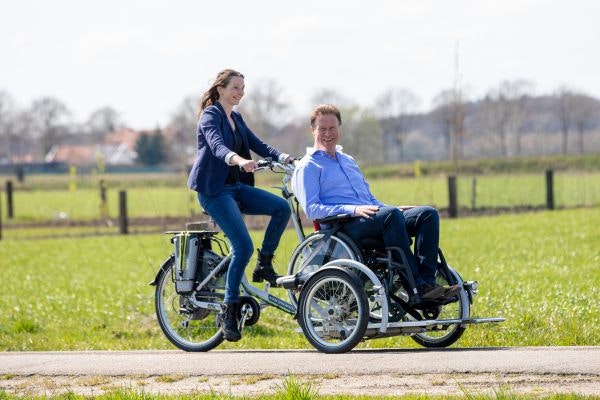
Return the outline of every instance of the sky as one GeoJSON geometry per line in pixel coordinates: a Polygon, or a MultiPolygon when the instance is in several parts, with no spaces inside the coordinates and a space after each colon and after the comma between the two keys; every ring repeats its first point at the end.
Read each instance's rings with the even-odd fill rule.
{"type": "Polygon", "coordinates": [[[199,0],[0,0],[0,89],[9,93],[19,107],[26,108],[36,99],[51,95],[67,105],[75,121],[84,122],[93,111],[108,105],[118,111],[125,122],[134,129],[149,129],[165,125],[187,96],[200,97],[220,69],[233,68],[245,74],[246,93],[261,82],[275,81],[294,115],[307,116],[313,106],[310,98],[323,89],[333,90],[363,107],[374,105],[377,97],[390,88],[402,88],[412,91],[420,100],[420,109],[425,111],[431,108],[433,98],[441,91],[452,87],[458,76],[467,98],[479,98],[502,81],[524,79],[533,82],[536,94],[549,94],[564,86],[600,98],[600,0],[451,0],[360,0],[255,0],[205,1],[199,0]]]}

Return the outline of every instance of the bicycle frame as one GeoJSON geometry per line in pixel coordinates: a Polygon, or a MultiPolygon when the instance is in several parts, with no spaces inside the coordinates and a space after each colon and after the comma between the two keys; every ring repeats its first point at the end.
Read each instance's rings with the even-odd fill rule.
{"type": "MultiPolygon", "coordinates": [[[[250,295],[263,301],[269,305],[273,306],[278,309],[294,316],[297,310],[295,306],[280,298],[269,293],[268,290],[263,290],[257,287],[250,284],[245,274],[242,279],[241,286],[243,290],[242,294],[246,293],[250,295]]],[[[267,286],[268,289],[268,283],[267,286]]]]}
{"type": "MultiPolygon", "coordinates": [[[[293,305],[273,295],[268,292],[268,284],[266,290],[263,290],[251,284],[250,283],[245,275],[242,277],[241,288],[242,290],[241,295],[247,294],[261,300],[265,303],[285,312],[292,315],[296,313],[296,307],[293,305]]],[[[194,291],[188,297],[190,302],[199,307],[219,311],[221,310],[220,303],[200,301],[196,300],[194,294],[201,289],[216,275],[224,268],[228,265],[231,258],[231,254],[227,254],[213,271],[206,276],[203,281],[198,284],[194,291]]]]}

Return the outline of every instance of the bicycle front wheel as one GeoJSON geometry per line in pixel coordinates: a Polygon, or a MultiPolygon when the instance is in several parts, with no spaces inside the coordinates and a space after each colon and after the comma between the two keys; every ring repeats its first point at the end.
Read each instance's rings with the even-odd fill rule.
{"type": "Polygon", "coordinates": [[[182,350],[192,352],[202,352],[211,350],[223,342],[224,338],[217,321],[218,309],[210,304],[222,303],[221,299],[214,293],[204,293],[195,295],[196,302],[192,302],[189,295],[181,295],[176,292],[175,287],[173,268],[175,267],[174,259],[164,267],[157,280],[155,292],[155,308],[159,324],[163,332],[170,342],[182,350]],[[203,306],[196,305],[199,301],[203,306]]]}
{"type": "Polygon", "coordinates": [[[327,268],[316,273],[304,286],[299,296],[298,321],[307,340],[318,350],[325,353],[342,353],[352,350],[363,338],[367,327],[369,314],[367,300],[361,283],[352,271],[340,269],[327,268]]]}

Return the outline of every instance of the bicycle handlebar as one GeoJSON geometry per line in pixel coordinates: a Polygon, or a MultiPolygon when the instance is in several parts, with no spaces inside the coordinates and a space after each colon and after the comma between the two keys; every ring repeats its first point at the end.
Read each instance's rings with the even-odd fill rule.
{"type": "Polygon", "coordinates": [[[270,158],[266,158],[257,161],[257,168],[252,172],[256,172],[265,169],[269,169],[275,172],[280,172],[273,169],[275,168],[279,169],[282,173],[290,174],[294,169],[294,164],[288,164],[280,163],[279,161],[275,161],[270,158]]]}

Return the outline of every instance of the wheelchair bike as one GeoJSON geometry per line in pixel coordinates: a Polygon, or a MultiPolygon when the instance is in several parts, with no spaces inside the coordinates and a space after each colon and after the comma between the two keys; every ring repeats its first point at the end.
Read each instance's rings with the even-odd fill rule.
{"type": "MultiPolygon", "coordinates": [[[[456,296],[438,301],[420,301],[404,252],[397,248],[383,248],[377,239],[368,239],[360,243],[354,242],[339,229],[351,217],[343,215],[316,221],[316,232],[306,236],[300,216],[299,205],[289,187],[294,167],[269,160],[260,160],[259,168],[282,174],[281,195],[287,200],[292,212],[292,220],[299,242],[291,257],[286,275],[277,280],[278,285],[287,289],[289,300],[285,300],[271,294],[269,282],[263,290],[250,284],[245,276],[242,280],[239,313],[240,329],[257,323],[262,309],[270,305],[298,319],[299,329],[314,348],[323,353],[343,353],[351,350],[362,341],[392,336],[407,335],[421,345],[427,347],[446,347],[456,342],[470,324],[501,322],[505,318],[470,318],[470,307],[479,287],[475,281],[463,281],[460,275],[446,263],[443,253],[439,249],[437,283],[443,286],[457,284],[462,288],[456,296]]],[[[225,278],[231,255],[227,240],[219,238],[216,231],[191,228],[183,231],[170,231],[174,251],[161,266],[151,285],[155,286],[155,308],[160,327],[167,338],[177,347],[186,351],[209,351],[224,341],[217,317],[224,298],[225,278]]]]}

